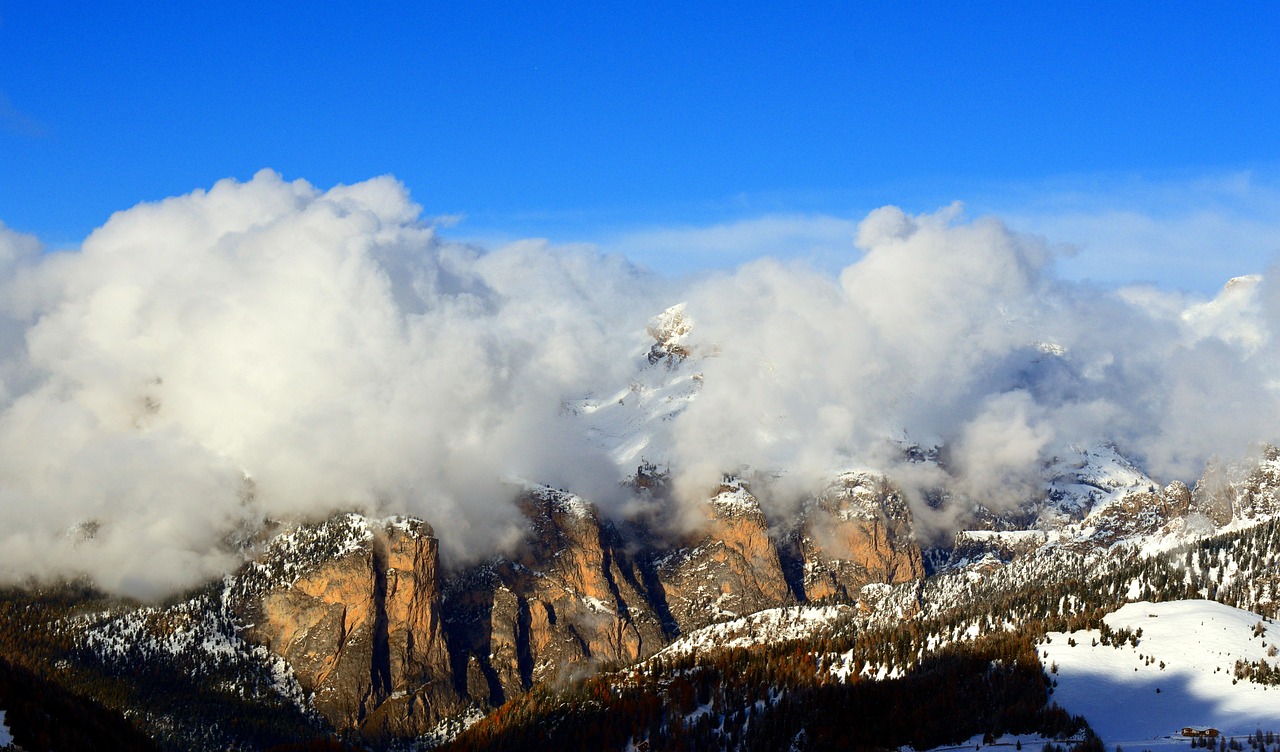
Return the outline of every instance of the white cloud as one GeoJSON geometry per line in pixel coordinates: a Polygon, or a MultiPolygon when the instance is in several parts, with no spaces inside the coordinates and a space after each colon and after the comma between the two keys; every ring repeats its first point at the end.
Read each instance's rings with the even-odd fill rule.
{"type": "MultiPolygon", "coordinates": [[[[785,471],[783,483],[759,491],[780,511],[837,467],[870,466],[894,471],[907,482],[942,483],[999,507],[1026,498],[1035,466],[1060,442],[1109,438],[1164,478],[1193,478],[1209,455],[1239,453],[1249,441],[1276,439],[1280,418],[1274,387],[1280,350],[1271,333],[1280,317],[1280,298],[1267,280],[1233,287],[1214,302],[1148,287],[1110,291],[1060,278],[1060,248],[989,217],[965,220],[958,205],[920,216],[886,206],[856,225],[830,218],[789,217],[652,236],[705,253],[766,256],[686,281],[639,271],[620,253],[523,240],[487,250],[440,240],[398,182],[386,177],[326,191],[264,171],[253,178],[118,212],[76,251],[42,255],[37,241],[0,228],[0,570],[11,576],[91,574],[105,587],[151,596],[200,581],[236,562],[226,536],[265,517],[314,516],[349,508],[417,514],[434,523],[452,554],[489,550],[518,524],[506,479],[525,478],[571,488],[609,507],[620,504],[622,473],[562,410],[562,399],[617,392],[643,360],[645,322],[671,304],[686,300],[696,346],[720,353],[704,362],[702,393],[683,414],[658,423],[684,497],[694,501],[727,470],[785,471]],[[904,435],[945,446],[951,477],[894,464],[885,439],[904,435]],[[811,262],[774,258],[808,242],[843,247],[839,275],[811,262]]],[[[954,510],[922,511],[921,526],[956,525],[954,510]]]]}
{"type": "Polygon", "coordinates": [[[229,561],[219,541],[232,528],[262,519],[351,507],[417,513],[432,521],[455,551],[492,540],[491,526],[512,523],[504,476],[552,477],[568,466],[593,491],[616,479],[616,471],[561,425],[559,398],[598,378],[616,384],[626,345],[613,335],[643,327],[648,306],[633,303],[646,283],[621,260],[527,244],[483,254],[438,242],[400,185],[385,178],[323,192],[264,171],[249,182],[222,181],[211,189],[118,213],[76,252],[50,255],[4,282],[24,299],[25,347],[6,358],[5,371],[39,373],[23,390],[12,389],[0,415],[0,569],[92,572],[107,587],[156,593],[216,573],[229,561]],[[93,541],[82,541],[68,531],[87,521],[99,525],[93,541]],[[246,476],[257,489],[251,502],[243,502],[246,476]]]}
{"type": "Polygon", "coordinates": [[[1053,273],[1056,249],[1039,238],[1011,231],[993,217],[964,221],[956,207],[917,217],[890,206],[871,213],[857,234],[866,251],[834,280],[803,265],[763,260],[703,281],[689,291],[687,312],[701,324],[695,334],[721,353],[706,364],[703,394],[673,425],[681,486],[693,498],[729,467],[817,475],[848,464],[886,467],[885,439],[905,435],[947,447],[953,488],[999,509],[1031,495],[1031,478],[1057,443],[1103,439],[1117,441],[1159,477],[1193,480],[1208,456],[1243,452],[1249,441],[1276,439],[1280,415],[1272,383],[1277,361],[1258,349],[1276,319],[1240,296],[1264,296],[1267,285],[1232,286],[1215,305],[1222,315],[1206,319],[1194,298],[1165,293],[1143,296],[1131,289],[1111,292],[1058,279],[1053,273]]]}

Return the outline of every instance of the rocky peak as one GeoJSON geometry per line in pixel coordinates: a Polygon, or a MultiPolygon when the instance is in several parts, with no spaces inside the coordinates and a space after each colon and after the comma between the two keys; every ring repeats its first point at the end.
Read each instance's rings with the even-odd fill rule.
{"type": "Polygon", "coordinates": [[[593,671],[600,662],[632,662],[659,649],[667,638],[642,573],[611,524],[602,522],[594,506],[571,493],[541,486],[532,488],[518,501],[530,524],[526,541],[512,558],[500,558],[454,578],[446,605],[457,646],[453,664],[465,673],[465,693],[494,705],[533,686],[593,671]]]}
{"type": "Polygon", "coordinates": [[[1079,542],[1106,547],[1125,540],[1183,539],[1189,536],[1207,534],[1232,523],[1244,523],[1280,514],[1280,450],[1265,444],[1252,457],[1234,462],[1212,461],[1192,490],[1182,481],[1174,481],[1161,489],[1150,479],[1143,487],[1135,483],[1114,491],[1081,522],[1067,531],[1079,542]]]}
{"type": "Polygon", "coordinates": [[[521,564],[532,567],[553,559],[563,553],[589,548],[599,549],[600,521],[595,507],[577,495],[545,486],[531,486],[517,502],[526,518],[530,532],[516,557],[521,564]]]}
{"type": "Polygon", "coordinates": [[[691,353],[686,341],[693,328],[694,321],[685,314],[686,303],[680,303],[669,308],[651,319],[646,328],[647,332],[655,341],[646,357],[651,365],[665,360],[669,365],[675,365],[684,360],[691,353]]]}
{"type": "Polygon", "coordinates": [[[1161,489],[1153,483],[1144,489],[1131,491],[1111,500],[1096,509],[1077,526],[1068,531],[1073,534],[1072,544],[1107,548],[1120,542],[1133,542],[1141,539],[1152,540],[1171,536],[1182,537],[1189,533],[1204,533],[1212,530],[1212,522],[1204,517],[1192,502],[1192,495],[1185,483],[1175,481],[1161,489]]]}
{"type": "Polygon", "coordinates": [[[614,392],[565,402],[565,410],[581,421],[587,438],[612,458],[620,469],[647,466],[661,472],[670,467],[673,450],[672,422],[697,398],[702,386],[701,364],[688,341],[693,326],[681,303],[654,317],[649,323],[648,332],[653,341],[647,353],[638,360],[636,369],[626,385],[614,392]]]}
{"type": "Polygon", "coordinates": [[[304,526],[274,540],[262,558],[245,569],[232,606],[243,624],[243,637],[285,660],[315,708],[335,729],[357,731],[372,739],[421,734],[463,706],[453,687],[440,613],[438,545],[429,524],[400,518],[378,521],[351,514],[337,516],[317,526],[304,526]]]}
{"type": "Polygon", "coordinates": [[[1082,520],[1095,510],[1129,494],[1155,488],[1155,482],[1120,452],[1116,446],[1107,442],[1096,442],[1062,447],[1046,468],[1048,488],[1045,500],[1035,512],[1035,528],[1047,530],[1056,530],[1082,520]]]}
{"type": "Polygon", "coordinates": [[[1280,514],[1280,448],[1267,444],[1259,447],[1254,456],[1234,462],[1211,461],[1192,493],[1192,506],[1221,526],[1234,519],[1247,520],[1280,514]]]}
{"type": "Polygon", "coordinates": [[[803,566],[803,594],[808,600],[838,599],[853,600],[865,585],[873,583],[894,584],[924,577],[921,549],[913,537],[911,511],[902,493],[882,475],[859,472],[848,472],[841,475],[804,508],[796,537],[803,566]]]}
{"type": "Polygon", "coordinates": [[[657,560],[656,571],[671,615],[682,633],[785,603],[792,599],[774,541],[770,537],[768,522],[756,498],[742,481],[728,477],[705,504],[706,523],[704,529],[693,535],[690,542],[657,560]]]}

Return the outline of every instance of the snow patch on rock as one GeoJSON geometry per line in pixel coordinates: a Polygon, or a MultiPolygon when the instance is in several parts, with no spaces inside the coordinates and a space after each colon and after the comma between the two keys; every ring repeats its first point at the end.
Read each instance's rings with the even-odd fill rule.
{"type": "Polygon", "coordinates": [[[818,634],[832,629],[842,622],[854,618],[854,608],[844,605],[816,607],[788,607],[768,609],[734,620],[711,625],[684,635],[659,652],[655,656],[676,657],[729,648],[743,648],[811,638],[818,634]]]}

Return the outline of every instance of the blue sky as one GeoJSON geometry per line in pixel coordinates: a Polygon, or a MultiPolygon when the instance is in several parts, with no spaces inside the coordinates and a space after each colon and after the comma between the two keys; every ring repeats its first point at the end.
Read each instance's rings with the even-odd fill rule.
{"type": "Polygon", "coordinates": [[[0,2],[0,221],[57,247],[74,246],[114,211],[269,168],[323,187],[391,173],[404,182],[427,214],[461,217],[445,234],[490,244],[527,236],[596,244],[667,274],[730,266],[759,254],[802,257],[833,270],[849,260],[852,227],[867,210],[890,203],[918,213],[963,200],[970,214],[998,213],[1012,224],[1080,249],[1059,262],[1064,275],[1114,284],[1137,280],[1208,293],[1233,274],[1263,271],[1280,249],[1280,3],[985,3],[604,4],[500,3],[308,4],[296,3],[133,3],[111,8],[80,4],[0,2]]]}

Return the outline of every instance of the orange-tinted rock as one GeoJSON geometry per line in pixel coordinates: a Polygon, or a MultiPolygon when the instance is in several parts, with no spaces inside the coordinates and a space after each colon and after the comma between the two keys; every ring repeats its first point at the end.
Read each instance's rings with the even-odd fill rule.
{"type": "Polygon", "coordinates": [[[449,657],[441,625],[437,543],[428,524],[416,521],[371,522],[356,515],[345,515],[286,537],[257,565],[266,582],[241,608],[251,622],[245,629],[245,638],[262,645],[289,664],[303,690],[312,695],[314,707],[338,730],[358,729],[374,738],[422,734],[445,716],[458,712],[462,705],[452,687],[449,657]]]}
{"type": "Polygon", "coordinates": [[[705,531],[694,543],[669,554],[658,562],[657,572],[671,616],[683,633],[720,621],[731,619],[790,602],[793,598],[783,573],[776,546],[770,536],[768,523],[756,499],[744,485],[736,481],[729,481],[706,503],[707,521],[705,531]]]}
{"type": "Polygon", "coordinates": [[[901,493],[884,478],[864,473],[845,473],[805,509],[799,534],[799,548],[804,567],[803,594],[811,601],[832,598],[844,600],[855,598],[863,586],[874,583],[893,584],[923,578],[924,570],[921,549],[913,538],[910,510],[901,493]]]}
{"type": "Polygon", "coordinates": [[[529,536],[513,560],[498,560],[456,584],[452,610],[470,662],[474,658],[487,680],[490,702],[498,702],[537,683],[551,682],[596,670],[600,663],[631,662],[655,652],[666,643],[660,621],[652,611],[638,573],[609,528],[590,504],[572,494],[540,487],[529,492],[520,502],[530,524],[529,536]]]}

